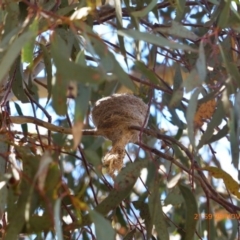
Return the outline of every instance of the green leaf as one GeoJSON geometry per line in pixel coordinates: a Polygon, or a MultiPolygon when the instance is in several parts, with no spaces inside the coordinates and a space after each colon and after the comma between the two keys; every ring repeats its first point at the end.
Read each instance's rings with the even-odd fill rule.
{"type": "Polygon", "coordinates": [[[227,124],[220,130],[219,130],[217,134],[213,135],[212,136],[207,142],[206,140],[206,144],[209,144],[219,140],[227,135],[229,131],[229,128],[227,124]]]}
{"type": "Polygon", "coordinates": [[[197,221],[194,217],[198,212],[197,202],[193,193],[188,187],[180,184],[179,187],[183,197],[185,201],[185,214],[186,212],[185,224],[184,229],[185,227],[185,236],[184,240],[190,240],[194,239],[195,229],[196,229],[197,221]]]}
{"type": "Polygon", "coordinates": [[[118,21],[122,27],[122,13],[121,0],[114,0],[114,3],[116,14],[118,21]]]}
{"type": "MultiPolygon", "coordinates": [[[[240,74],[238,68],[235,63],[232,62],[232,58],[231,57],[232,55],[228,53],[225,49],[225,47],[220,44],[219,47],[224,64],[226,67],[227,71],[232,78],[236,84],[236,85],[240,86],[240,74]]],[[[231,39],[227,39],[226,38],[226,45],[227,43],[228,45],[230,40],[231,39]]]]}
{"type": "Polygon", "coordinates": [[[43,53],[43,57],[45,68],[46,73],[47,77],[47,90],[48,92],[47,101],[46,105],[48,103],[51,97],[52,93],[52,64],[51,60],[50,55],[47,48],[44,45],[40,44],[40,47],[43,53]]]}
{"type": "Polygon", "coordinates": [[[232,162],[233,166],[237,169],[238,169],[239,159],[239,145],[238,141],[239,137],[239,127],[236,116],[233,109],[230,109],[230,119],[229,124],[230,142],[231,152],[232,162]]]}
{"type": "Polygon", "coordinates": [[[5,4],[6,13],[7,11],[6,17],[4,22],[5,22],[4,26],[3,37],[5,37],[7,35],[14,29],[19,25],[19,7],[18,3],[13,1],[10,1],[5,4]]]}
{"type": "Polygon", "coordinates": [[[168,47],[171,49],[179,49],[196,52],[196,50],[186,45],[171,41],[161,36],[156,36],[152,34],[144,32],[140,32],[136,30],[132,30],[130,29],[128,30],[118,30],[118,35],[120,35],[126,37],[131,37],[136,40],[139,40],[144,41],[157,46],[164,47],[168,47]]]}
{"type": "Polygon", "coordinates": [[[148,68],[146,66],[143,62],[139,61],[135,61],[135,66],[138,71],[140,71],[141,74],[151,82],[155,84],[159,84],[159,81],[155,73],[148,68]]]}
{"type": "Polygon", "coordinates": [[[202,84],[205,80],[207,75],[206,62],[204,50],[204,46],[203,45],[204,41],[202,41],[200,42],[199,51],[199,56],[196,63],[196,67],[199,77],[199,78],[202,84]]]}
{"type": "Polygon", "coordinates": [[[145,226],[147,233],[147,239],[149,239],[151,237],[153,225],[153,220],[150,215],[148,204],[143,202],[144,201],[136,201],[132,202],[135,208],[140,211],[140,215],[141,217],[144,221],[145,226]]]}
{"type": "Polygon", "coordinates": [[[55,203],[54,208],[54,220],[56,235],[58,240],[62,240],[64,239],[63,236],[62,228],[61,223],[62,223],[61,218],[61,198],[58,198],[55,203]]]}
{"type": "Polygon", "coordinates": [[[99,84],[103,81],[103,77],[101,73],[98,71],[92,68],[87,66],[87,67],[70,61],[67,57],[68,55],[68,49],[65,42],[61,38],[61,37],[54,33],[53,38],[53,42],[51,46],[51,49],[53,60],[60,78],[68,85],[68,81],[73,80],[85,84],[99,84]],[[58,50],[61,49],[61,51],[58,50]]]}
{"type": "Polygon", "coordinates": [[[95,225],[96,237],[99,240],[104,240],[108,239],[111,240],[115,240],[115,233],[109,221],[108,221],[100,214],[96,211],[92,210],[88,213],[90,213],[91,218],[95,225]]]}
{"type": "Polygon", "coordinates": [[[183,82],[181,70],[179,65],[177,65],[174,77],[174,81],[173,90],[174,90],[172,96],[171,101],[170,99],[169,107],[175,107],[179,105],[180,105],[181,101],[183,97],[183,89],[182,84],[183,82]]]}
{"type": "Polygon", "coordinates": [[[223,28],[227,26],[225,25],[227,25],[230,14],[230,6],[231,2],[232,1],[228,0],[223,2],[225,6],[224,7],[220,14],[220,16],[218,20],[218,24],[217,22],[218,27],[223,28]]]}
{"type": "MultiPolygon", "coordinates": [[[[1,184],[0,193],[0,216],[2,219],[4,212],[5,214],[5,209],[7,205],[8,191],[8,185],[7,187],[8,181],[9,180],[6,176],[2,175],[5,173],[6,166],[3,165],[3,160],[5,164],[6,165],[6,160],[1,157],[0,158],[0,186],[1,184]],[[4,172],[2,171],[4,168],[4,172]]],[[[9,146],[5,143],[6,147],[5,150],[6,151],[8,147],[9,146]]],[[[2,142],[0,142],[0,146],[1,145],[5,144],[2,142]]],[[[2,137],[1,134],[0,137],[2,137]]]]}
{"type": "Polygon", "coordinates": [[[164,201],[164,205],[168,205],[170,204],[174,206],[181,205],[179,204],[183,203],[184,199],[183,199],[182,195],[181,195],[178,187],[174,187],[167,196],[165,200],[164,201]]]}
{"type": "Polygon", "coordinates": [[[74,121],[76,122],[81,121],[79,122],[83,122],[88,109],[90,99],[91,95],[91,88],[82,84],[79,83],[78,86],[78,92],[76,97],[75,98],[75,108],[74,121]]]}
{"type": "Polygon", "coordinates": [[[193,31],[189,30],[181,24],[179,22],[173,21],[170,27],[160,27],[155,29],[155,31],[158,31],[167,34],[171,36],[175,36],[184,38],[185,39],[190,39],[195,41],[199,38],[193,31]]]}
{"type": "Polygon", "coordinates": [[[97,55],[99,56],[99,60],[97,58],[96,61],[99,61],[99,68],[103,72],[105,79],[109,79],[110,77],[110,80],[116,79],[125,86],[134,92],[135,90],[135,86],[132,81],[116,59],[113,53],[109,51],[108,47],[107,46],[99,36],[95,34],[89,26],[83,23],[78,23],[80,28],[84,28],[85,32],[84,36],[86,40],[86,45],[85,47],[87,51],[89,51],[96,59],[96,54],[97,55]]]}
{"type": "Polygon", "coordinates": [[[176,16],[175,20],[179,22],[181,21],[184,16],[186,1],[187,0],[176,0],[176,16]]]}
{"type": "MultiPolygon", "coordinates": [[[[14,104],[17,112],[19,116],[23,116],[22,110],[21,109],[19,105],[19,103],[18,105],[15,101],[14,104]]],[[[24,134],[27,134],[28,132],[28,126],[25,122],[25,124],[21,124],[21,127],[24,134]]]]}
{"type": "Polygon", "coordinates": [[[201,88],[197,88],[193,93],[189,101],[189,103],[186,114],[186,118],[188,126],[188,135],[191,145],[192,143],[193,148],[195,148],[194,128],[194,117],[196,112],[198,100],[198,95],[200,94],[201,90],[201,88]]]}
{"type": "Polygon", "coordinates": [[[67,112],[67,102],[66,91],[68,87],[67,83],[59,73],[57,73],[54,79],[55,79],[55,84],[53,85],[52,104],[53,107],[57,114],[62,116],[66,114],[67,112]]]}
{"type": "Polygon", "coordinates": [[[28,31],[22,34],[11,43],[8,47],[6,51],[1,59],[0,64],[0,70],[1,68],[0,75],[0,84],[8,72],[10,67],[11,67],[14,62],[16,58],[19,54],[22,48],[25,43],[31,40],[34,35],[32,31],[28,31]]]}
{"type": "Polygon", "coordinates": [[[22,50],[22,56],[21,54],[22,60],[22,62],[30,63],[30,67],[31,67],[33,60],[33,54],[35,43],[35,39],[38,33],[38,25],[39,19],[35,18],[31,25],[29,27],[29,31],[30,31],[33,33],[33,37],[26,43],[22,50]]]}
{"type": "Polygon", "coordinates": [[[144,17],[151,12],[156,5],[158,1],[157,0],[153,0],[149,3],[148,3],[146,7],[141,10],[137,11],[131,12],[131,15],[135,16],[133,17],[137,17],[141,18],[144,17]]]}
{"type": "MultiPolygon", "coordinates": [[[[101,214],[104,215],[108,214],[111,210],[115,208],[130,194],[135,183],[139,176],[142,169],[148,165],[148,161],[137,161],[133,163],[128,163],[126,167],[122,169],[120,173],[118,175],[115,180],[115,184],[114,185],[115,187],[109,194],[95,209],[97,211],[101,214]]],[[[91,221],[88,214],[83,219],[81,226],[88,225],[92,222],[91,221]]]]}
{"type": "Polygon", "coordinates": [[[186,93],[188,93],[194,89],[195,88],[201,86],[202,82],[196,69],[197,68],[193,68],[188,76],[183,83],[184,88],[185,86],[186,93]]]}
{"type": "Polygon", "coordinates": [[[25,93],[23,84],[24,82],[23,71],[23,67],[22,65],[20,56],[17,56],[17,58],[15,62],[12,66],[9,73],[10,75],[10,77],[14,78],[14,80],[12,86],[12,90],[14,94],[17,98],[19,100],[24,103],[30,102],[29,101],[25,93]]]}
{"type": "Polygon", "coordinates": [[[162,240],[168,240],[170,239],[166,222],[166,219],[163,212],[161,203],[160,198],[160,193],[159,189],[160,181],[160,177],[159,175],[155,175],[155,179],[152,182],[150,186],[150,191],[151,193],[149,197],[149,209],[152,220],[159,238],[162,240]]]}

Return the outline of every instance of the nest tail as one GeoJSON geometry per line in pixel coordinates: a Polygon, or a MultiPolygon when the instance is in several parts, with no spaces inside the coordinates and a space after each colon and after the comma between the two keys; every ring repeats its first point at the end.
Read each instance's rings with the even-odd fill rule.
{"type": "Polygon", "coordinates": [[[122,167],[123,163],[123,159],[125,155],[125,146],[130,142],[134,142],[138,141],[139,136],[139,132],[135,130],[130,130],[128,126],[138,126],[142,127],[146,124],[147,112],[148,106],[139,98],[129,94],[115,94],[111,96],[103,98],[97,101],[93,109],[92,114],[92,118],[95,125],[99,134],[108,139],[112,141],[113,145],[112,149],[107,153],[103,160],[103,165],[108,168],[108,172],[112,177],[115,171],[120,171],[122,167]]]}
{"type": "Polygon", "coordinates": [[[103,161],[103,167],[105,167],[110,176],[114,177],[114,173],[117,171],[118,172],[122,169],[124,156],[125,156],[125,149],[123,146],[115,145],[114,145],[110,151],[104,156],[103,161]]]}

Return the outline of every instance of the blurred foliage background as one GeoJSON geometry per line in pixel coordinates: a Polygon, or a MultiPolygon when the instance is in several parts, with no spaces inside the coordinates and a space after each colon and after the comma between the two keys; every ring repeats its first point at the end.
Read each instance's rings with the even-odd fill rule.
{"type": "Polygon", "coordinates": [[[1,93],[0,197],[1,239],[20,239],[138,239],[183,240],[204,239],[232,240],[240,238],[239,213],[239,176],[235,178],[230,166],[238,173],[239,164],[240,104],[240,57],[240,24],[239,1],[221,0],[177,1],[139,0],[118,0],[104,1],[60,0],[22,1],[5,0],[0,2],[0,75],[1,93]],[[94,128],[91,119],[91,110],[97,100],[115,93],[131,93],[142,99],[149,107],[149,121],[146,128],[134,127],[141,133],[140,142],[126,146],[125,166],[114,179],[102,171],[102,158],[111,147],[111,142],[84,130],[94,128]],[[221,151],[227,151],[227,156],[221,151]]]}

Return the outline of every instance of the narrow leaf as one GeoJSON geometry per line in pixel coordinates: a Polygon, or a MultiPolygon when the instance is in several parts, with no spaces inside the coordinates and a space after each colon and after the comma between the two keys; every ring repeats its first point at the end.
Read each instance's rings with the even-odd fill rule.
{"type": "Polygon", "coordinates": [[[122,26],[122,13],[121,0],[114,0],[114,4],[117,18],[121,26],[122,26]]]}
{"type": "Polygon", "coordinates": [[[58,240],[62,240],[64,239],[63,236],[62,228],[61,223],[62,222],[61,219],[61,200],[62,199],[58,198],[55,203],[54,208],[54,222],[56,234],[58,240]]]}
{"type": "Polygon", "coordinates": [[[196,229],[197,221],[194,217],[198,212],[197,202],[193,193],[188,187],[180,184],[179,187],[185,201],[185,213],[186,211],[185,225],[184,230],[185,228],[185,240],[190,240],[194,239],[195,229],[196,229]]]}
{"type": "Polygon", "coordinates": [[[137,17],[141,18],[144,17],[151,12],[156,5],[157,4],[157,0],[153,0],[149,3],[148,3],[146,7],[141,10],[137,11],[131,12],[131,15],[135,16],[133,17],[137,17]]]}
{"type": "Polygon", "coordinates": [[[204,50],[203,43],[205,42],[201,41],[200,43],[199,50],[199,56],[196,63],[196,67],[199,77],[201,81],[202,84],[205,80],[207,75],[206,62],[204,50]]]}
{"type": "Polygon", "coordinates": [[[179,49],[196,52],[197,50],[194,49],[186,45],[171,41],[165,38],[160,36],[156,36],[152,34],[144,32],[140,32],[136,30],[132,30],[130,29],[128,30],[118,30],[118,35],[120,35],[126,37],[131,37],[136,40],[139,40],[144,41],[157,46],[164,47],[168,47],[171,49],[179,49]]]}
{"type": "Polygon", "coordinates": [[[40,45],[40,47],[43,53],[43,57],[45,68],[46,73],[47,77],[47,92],[48,90],[47,103],[48,103],[52,94],[52,64],[51,60],[50,55],[47,49],[44,45],[40,45]]]}
{"type": "Polygon", "coordinates": [[[171,27],[160,27],[155,29],[155,31],[159,31],[163,33],[165,33],[171,36],[175,36],[193,40],[195,41],[199,38],[194,32],[189,30],[181,24],[175,21],[172,21],[171,27]]]}
{"type": "Polygon", "coordinates": [[[90,213],[91,218],[93,221],[95,225],[96,237],[99,240],[107,240],[105,239],[114,240],[115,238],[115,233],[109,221],[108,221],[100,214],[97,211],[91,210],[90,213]]]}
{"type": "Polygon", "coordinates": [[[22,60],[22,62],[30,63],[30,67],[31,67],[33,60],[33,54],[35,42],[35,39],[38,33],[38,25],[39,19],[35,18],[31,25],[29,27],[29,31],[31,31],[33,35],[32,39],[25,43],[25,45],[22,50],[22,56],[21,54],[22,60]]]}
{"type": "Polygon", "coordinates": [[[191,145],[192,143],[193,148],[195,148],[194,128],[194,116],[196,112],[197,107],[197,103],[198,95],[200,94],[201,90],[200,88],[197,88],[192,95],[189,101],[189,103],[186,114],[186,118],[188,126],[188,135],[191,145]]]}
{"type": "Polygon", "coordinates": [[[22,34],[16,39],[13,42],[8,48],[4,55],[3,56],[0,63],[0,70],[1,68],[0,75],[0,84],[5,76],[9,70],[9,69],[20,52],[24,44],[30,40],[34,37],[34,33],[32,31],[28,31],[22,34]]]}
{"type": "Polygon", "coordinates": [[[151,194],[149,197],[149,209],[152,220],[159,238],[162,240],[170,240],[169,235],[165,217],[164,216],[160,199],[160,193],[159,189],[160,181],[160,177],[161,176],[157,175],[152,183],[151,182],[150,188],[151,194]]]}

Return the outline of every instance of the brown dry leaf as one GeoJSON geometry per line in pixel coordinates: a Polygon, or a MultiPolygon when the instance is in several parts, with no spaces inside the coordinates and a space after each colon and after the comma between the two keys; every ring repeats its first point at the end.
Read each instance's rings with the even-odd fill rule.
{"type": "Polygon", "coordinates": [[[227,173],[221,169],[220,169],[216,167],[204,167],[203,170],[209,171],[214,178],[223,179],[224,182],[226,187],[229,191],[231,193],[236,196],[240,199],[239,185],[232,177],[232,176],[227,173]]]}
{"type": "Polygon", "coordinates": [[[200,128],[203,124],[204,120],[209,119],[211,118],[214,112],[216,107],[216,103],[215,99],[212,99],[208,101],[201,104],[198,108],[195,114],[194,120],[194,124],[195,128],[200,128]]]}
{"type": "Polygon", "coordinates": [[[73,140],[74,144],[73,149],[76,149],[78,146],[81,140],[82,135],[83,123],[84,122],[78,121],[77,123],[76,121],[72,127],[73,140]]]}

